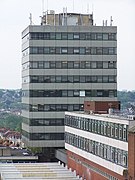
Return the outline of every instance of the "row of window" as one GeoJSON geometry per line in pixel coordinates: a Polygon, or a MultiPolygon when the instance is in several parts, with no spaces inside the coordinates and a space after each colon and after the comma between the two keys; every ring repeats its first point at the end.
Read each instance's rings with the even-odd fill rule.
{"type": "Polygon", "coordinates": [[[110,122],[100,121],[95,119],[91,119],[79,117],[75,116],[65,115],[65,125],[68,126],[79,129],[90,132],[98,134],[104,136],[121,140],[122,141],[127,141],[128,135],[128,126],[123,124],[112,123],[110,122]]]}
{"type": "Polygon", "coordinates": [[[23,130],[22,133],[22,135],[26,137],[30,140],[39,140],[37,141],[44,140],[64,140],[64,133],[29,133],[23,130]]]}
{"type": "Polygon", "coordinates": [[[40,105],[42,104],[32,105],[31,104],[29,105],[23,104],[23,108],[24,110],[28,110],[30,112],[42,112],[57,111],[83,111],[84,109],[84,105],[82,104],[48,104],[40,105]]]}
{"type": "Polygon", "coordinates": [[[36,61],[32,62],[28,62],[24,64],[23,64],[22,68],[24,69],[22,70],[31,69],[116,69],[116,61],[36,61]]]}
{"type": "Polygon", "coordinates": [[[24,91],[23,89],[22,93],[22,97],[85,97],[83,96],[90,97],[117,97],[117,91],[115,90],[32,90],[26,91],[28,90],[24,91]]]}
{"type": "Polygon", "coordinates": [[[116,83],[116,76],[114,75],[110,75],[106,76],[108,75],[103,76],[99,75],[100,76],[90,76],[86,75],[88,76],[79,75],[81,76],[77,75],[55,75],[57,76],[53,75],[49,75],[45,76],[39,75],[40,76],[36,75],[38,76],[30,76],[30,78],[29,80],[29,76],[23,77],[22,81],[24,82],[22,83],[30,83],[28,82],[33,83],[116,83]]]}
{"type": "MultiPolygon", "coordinates": [[[[117,52],[116,47],[30,47],[30,49],[29,53],[32,54],[72,54],[89,55],[116,55],[117,52]]],[[[23,52],[23,56],[25,56],[25,52],[23,52]]]]}
{"type": "Polygon", "coordinates": [[[31,32],[30,35],[30,39],[35,40],[106,40],[104,41],[109,40],[116,40],[116,33],[98,33],[82,32],[67,32],[69,33],[65,32],[43,32],[45,33],[39,32],[31,32]]]}
{"type": "Polygon", "coordinates": [[[92,154],[100,157],[106,160],[114,163],[124,167],[127,167],[128,154],[127,151],[122,150],[118,148],[113,147],[105,144],[88,139],[80,136],[78,136],[74,134],[68,133],[66,131],[65,136],[65,142],[71,145],[83,150],[92,154]]]}
{"type": "Polygon", "coordinates": [[[23,118],[23,123],[29,124],[29,126],[64,126],[64,119],[60,118],[58,119],[54,118],[48,119],[49,118],[45,119],[47,118],[33,119],[29,119],[25,118],[24,120],[23,118]]]}
{"type": "Polygon", "coordinates": [[[78,163],[87,168],[90,170],[92,170],[92,171],[97,173],[104,177],[105,177],[110,180],[120,180],[118,179],[104,171],[98,168],[91,165],[84,161],[81,161],[81,160],[77,158],[72,155],[68,157],[73,160],[77,163],[78,163]]]}

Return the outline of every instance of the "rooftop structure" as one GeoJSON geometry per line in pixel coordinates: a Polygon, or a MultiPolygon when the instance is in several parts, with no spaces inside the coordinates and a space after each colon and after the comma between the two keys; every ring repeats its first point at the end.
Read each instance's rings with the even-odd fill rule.
{"type": "Polygon", "coordinates": [[[67,13],[67,9],[65,7],[63,10],[63,13],[55,14],[55,11],[54,10],[46,11],[43,16],[42,18],[41,16],[41,25],[45,25],[58,26],[68,26],[72,25],[77,26],[92,26],[93,24],[93,14],[89,14],[73,13],[67,13]]]}

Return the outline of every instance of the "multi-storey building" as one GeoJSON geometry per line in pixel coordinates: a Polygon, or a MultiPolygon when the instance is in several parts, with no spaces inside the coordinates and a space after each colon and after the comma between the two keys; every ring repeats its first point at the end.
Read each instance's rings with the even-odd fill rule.
{"type": "Polygon", "coordinates": [[[22,125],[23,133],[23,140],[29,147],[42,147],[45,154],[54,154],[55,147],[56,148],[64,147],[64,111],[82,111],[83,109],[84,100],[109,101],[117,101],[117,54],[116,52],[117,44],[116,36],[117,32],[117,26],[93,26],[93,15],[87,14],[66,13],[56,14],[52,10],[42,17],[42,21],[41,25],[29,25],[22,33],[22,96],[23,108],[22,115],[25,119],[22,125]]]}
{"type": "Polygon", "coordinates": [[[134,167],[135,162],[134,153],[135,146],[134,145],[134,128],[133,131],[133,135],[131,133],[129,142],[128,141],[128,129],[134,126],[135,124],[135,120],[119,116],[110,115],[106,114],[102,115],[98,114],[92,114],[69,112],[65,112],[65,147],[67,150],[67,163],[69,168],[72,168],[72,170],[76,170],[77,174],[78,174],[87,180],[108,180],[106,179],[115,180],[125,180],[128,175],[128,163],[129,165],[129,170],[130,176],[134,177],[135,172],[134,167]],[[128,158],[128,149],[130,154],[128,158]],[[128,142],[129,144],[129,149],[128,146],[128,142]]]}

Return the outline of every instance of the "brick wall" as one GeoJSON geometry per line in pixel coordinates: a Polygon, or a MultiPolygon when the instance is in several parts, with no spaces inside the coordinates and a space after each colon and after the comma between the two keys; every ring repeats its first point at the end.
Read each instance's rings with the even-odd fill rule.
{"type": "Polygon", "coordinates": [[[129,132],[128,137],[128,173],[129,179],[134,180],[135,180],[135,133],[129,132]]]}
{"type": "Polygon", "coordinates": [[[107,180],[108,178],[103,176],[103,175],[100,174],[102,173],[98,173],[94,171],[90,168],[87,167],[83,164],[87,164],[89,165],[95,169],[97,170],[97,169],[101,171],[99,172],[103,172],[108,174],[120,180],[124,180],[123,176],[120,175],[103,167],[103,166],[97,164],[82,157],[76,154],[69,151],[67,151],[67,157],[68,155],[67,159],[68,167],[72,169],[72,170],[76,170],[78,176],[79,175],[84,178],[82,179],[91,180],[107,180]]]}
{"type": "Polygon", "coordinates": [[[84,104],[84,111],[87,112],[91,112],[89,111],[104,113],[108,113],[109,108],[116,109],[116,110],[120,110],[120,102],[118,101],[85,101],[84,104]]]}

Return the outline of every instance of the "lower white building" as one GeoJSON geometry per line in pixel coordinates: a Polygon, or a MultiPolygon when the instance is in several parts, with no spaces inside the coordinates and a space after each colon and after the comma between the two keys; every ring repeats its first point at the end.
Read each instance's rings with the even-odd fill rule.
{"type": "Polygon", "coordinates": [[[128,129],[135,124],[135,120],[133,120],[123,117],[105,114],[104,115],[94,114],[86,114],[82,113],[66,112],[65,115],[65,148],[67,149],[67,153],[68,157],[67,158],[68,166],[74,170],[76,170],[79,175],[88,180],[92,179],[93,180],[100,180],[111,179],[115,180],[119,179],[123,179],[123,174],[124,170],[128,168],[128,129]]]}

